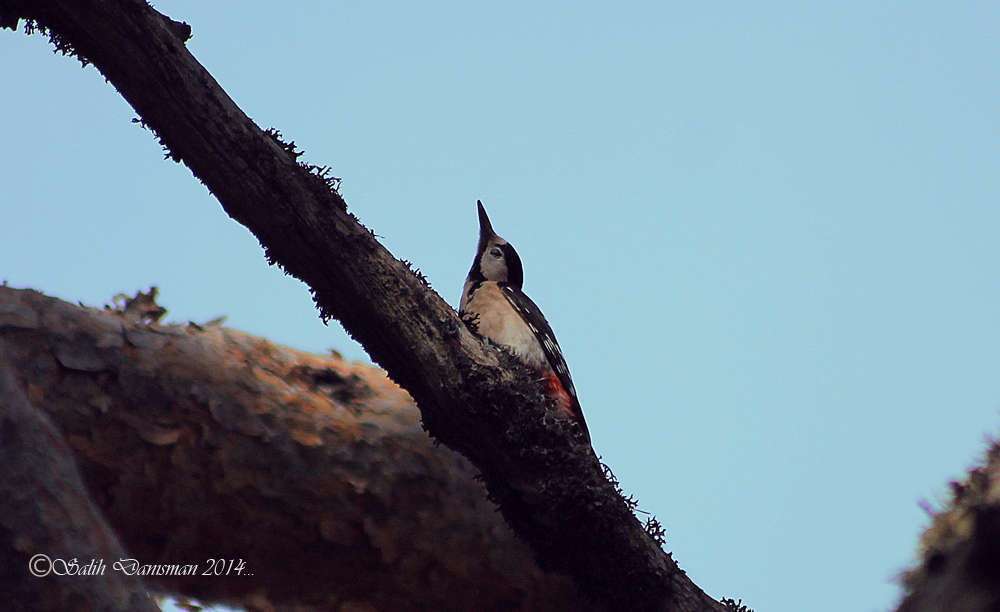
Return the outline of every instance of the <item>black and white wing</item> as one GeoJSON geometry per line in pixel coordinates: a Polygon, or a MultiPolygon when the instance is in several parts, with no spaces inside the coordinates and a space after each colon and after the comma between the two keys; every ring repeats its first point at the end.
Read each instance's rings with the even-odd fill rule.
{"type": "Polygon", "coordinates": [[[503,293],[530,328],[541,346],[548,362],[549,367],[556,375],[564,390],[570,398],[571,404],[570,410],[586,431],[586,426],[569,370],[561,349],[551,328],[543,314],[534,302],[520,290],[509,285],[502,287],[503,293]]]}

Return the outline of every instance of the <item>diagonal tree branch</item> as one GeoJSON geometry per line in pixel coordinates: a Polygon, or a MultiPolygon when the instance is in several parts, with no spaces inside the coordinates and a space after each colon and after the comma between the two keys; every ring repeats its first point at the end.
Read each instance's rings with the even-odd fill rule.
{"type": "Polygon", "coordinates": [[[175,159],[183,162],[214,193],[230,216],[250,229],[260,241],[269,259],[310,285],[323,318],[337,318],[379,364],[418,401],[426,429],[439,440],[468,457],[481,472],[488,491],[515,532],[531,546],[542,565],[572,575],[582,591],[609,610],[717,610],[723,608],[694,585],[642,527],[607,479],[585,442],[546,414],[543,394],[522,368],[503,352],[484,346],[468,332],[451,308],[416,275],[384,249],[347,210],[344,201],[318,174],[298,163],[296,153],[247,118],[183,45],[188,28],[165,17],[140,0],[6,0],[0,7],[0,23],[9,26],[24,18],[47,31],[58,47],[94,64],[156,133],[175,159]]]}

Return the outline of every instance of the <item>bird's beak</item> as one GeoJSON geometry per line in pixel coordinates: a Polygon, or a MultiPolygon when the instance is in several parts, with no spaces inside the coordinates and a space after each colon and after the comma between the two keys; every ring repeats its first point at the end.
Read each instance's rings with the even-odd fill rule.
{"type": "Polygon", "coordinates": [[[496,236],[493,230],[489,219],[485,209],[480,201],[477,201],[480,227],[480,241],[486,241],[496,236]]]}

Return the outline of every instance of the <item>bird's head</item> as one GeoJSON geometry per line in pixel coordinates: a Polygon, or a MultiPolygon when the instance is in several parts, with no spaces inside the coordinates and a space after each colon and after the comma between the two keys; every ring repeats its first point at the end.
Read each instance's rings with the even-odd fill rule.
{"type": "Polygon", "coordinates": [[[494,232],[484,207],[479,200],[478,207],[480,226],[480,237],[476,256],[469,277],[482,281],[492,281],[509,285],[517,289],[521,289],[523,282],[523,271],[520,259],[516,251],[509,243],[494,232]]]}

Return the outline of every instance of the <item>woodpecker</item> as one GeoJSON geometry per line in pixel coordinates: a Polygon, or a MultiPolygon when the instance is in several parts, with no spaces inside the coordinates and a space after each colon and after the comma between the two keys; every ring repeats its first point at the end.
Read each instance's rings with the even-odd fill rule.
{"type": "Polygon", "coordinates": [[[478,334],[505,348],[526,365],[540,374],[548,395],[553,400],[556,416],[574,421],[579,424],[589,441],[589,434],[567,365],[553,331],[540,310],[529,297],[522,292],[523,272],[521,261],[513,246],[495,233],[483,205],[479,200],[478,207],[480,234],[476,256],[464,285],[459,312],[463,319],[471,324],[478,334]]]}

